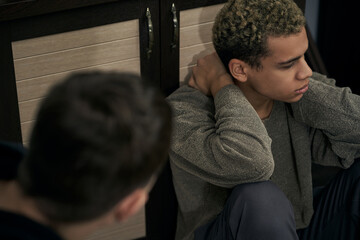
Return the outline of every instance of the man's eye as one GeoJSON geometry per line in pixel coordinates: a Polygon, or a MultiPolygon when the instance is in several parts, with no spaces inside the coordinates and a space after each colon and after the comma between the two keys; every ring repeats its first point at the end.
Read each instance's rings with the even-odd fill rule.
{"type": "Polygon", "coordinates": [[[295,65],[295,62],[293,62],[287,65],[281,67],[283,68],[286,69],[289,69],[295,65]]]}

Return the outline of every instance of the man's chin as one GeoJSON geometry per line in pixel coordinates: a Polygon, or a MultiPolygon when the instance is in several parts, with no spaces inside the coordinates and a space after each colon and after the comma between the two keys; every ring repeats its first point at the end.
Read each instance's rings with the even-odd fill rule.
{"type": "Polygon", "coordinates": [[[300,94],[295,97],[284,102],[289,103],[295,103],[301,100],[303,96],[303,94],[300,94]]]}

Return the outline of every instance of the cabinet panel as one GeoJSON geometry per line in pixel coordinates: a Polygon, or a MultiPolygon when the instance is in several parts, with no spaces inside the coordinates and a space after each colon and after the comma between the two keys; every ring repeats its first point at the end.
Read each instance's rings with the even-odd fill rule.
{"type": "Polygon", "coordinates": [[[29,121],[23,122],[20,124],[22,135],[23,140],[24,138],[23,145],[27,147],[29,143],[29,139],[33,125],[36,122],[33,120],[29,121]]]}
{"type": "Polygon", "coordinates": [[[223,5],[222,2],[221,4],[217,4],[209,6],[203,7],[196,7],[193,9],[184,10],[180,12],[181,23],[181,27],[191,26],[195,24],[199,24],[204,23],[213,22],[216,15],[219,10],[223,5]]]}
{"type": "MultiPolygon", "coordinates": [[[[139,73],[148,82],[160,87],[160,32],[159,23],[160,9],[158,0],[130,0],[116,1],[112,0],[82,1],[67,1],[60,4],[49,4],[45,1],[40,0],[33,3],[2,7],[0,12],[5,13],[0,17],[1,45],[0,65],[1,81],[0,95],[5,99],[1,101],[0,108],[0,140],[22,141],[26,146],[33,125],[35,121],[35,114],[40,103],[51,86],[70,74],[78,71],[99,69],[104,70],[115,70],[139,73]],[[147,8],[151,11],[152,19],[147,18],[146,13],[147,8]],[[13,14],[16,9],[22,9],[21,14],[13,14]],[[152,24],[153,29],[149,32],[150,19],[152,24]],[[148,55],[149,46],[152,46],[150,55],[148,55]],[[150,45],[150,39],[155,40],[150,45]],[[37,6],[42,7],[40,12],[37,6]]],[[[145,207],[139,213],[124,223],[114,225],[98,231],[88,238],[92,240],[99,239],[116,239],[125,240],[146,237],[145,216],[145,207]]]]}
{"type": "Polygon", "coordinates": [[[18,98],[19,102],[21,102],[29,100],[43,97],[51,86],[64,78],[69,74],[82,71],[91,70],[114,70],[134,72],[140,74],[140,59],[138,58],[126,59],[128,60],[118,61],[107,64],[101,64],[96,66],[85,68],[81,68],[76,70],[46,75],[47,76],[37,77],[33,78],[19,81],[16,82],[18,94],[18,98]]]}
{"type": "Polygon", "coordinates": [[[191,66],[195,65],[198,58],[210,53],[214,51],[214,48],[212,42],[208,42],[204,43],[198,44],[192,46],[180,49],[180,69],[191,66]]]}
{"type": "Polygon", "coordinates": [[[140,59],[135,58],[127,60],[115,62],[110,64],[98,65],[93,67],[80,69],[57,74],[53,74],[42,77],[29,79],[27,80],[17,81],[17,85],[19,104],[19,108],[21,123],[21,127],[23,142],[25,144],[27,144],[31,130],[32,126],[29,121],[32,123],[38,107],[42,99],[50,88],[55,84],[65,78],[69,74],[89,70],[100,70],[109,71],[113,70],[131,72],[140,74],[140,59]]]}
{"type": "Polygon", "coordinates": [[[200,57],[207,55],[214,51],[214,48],[212,42],[212,28],[217,12],[222,8],[223,4],[217,4],[215,5],[180,11],[180,40],[179,75],[179,79],[180,85],[184,84],[190,75],[191,73],[191,68],[196,64],[196,60],[200,57]]]}
{"type": "Polygon", "coordinates": [[[139,32],[138,28],[139,24],[138,20],[131,20],[123,22],[110,24],[97,27],[89,28],[73,31],[44,36],[33,39],[13,42],[12,45],[14,50],[12,58],[17,59],[31,56],[59,51],[76,48],[98,44],[128,38],[139,37],[139,32]]]}
{"type": "MultiPolygon", "coordinates": [[[[0,119],[0,136],[1,140],[22,141],[22,135],[20,131],[20,113],[24,116],[18,106],[26,101],[42,98],[50,86],[70,73],[81,70],[98,69],[113,70],[124,70],[139,73],[150,82],[159,85],[160,80],[159,61],[159,3],[155,0],[90,1],[86,2],[80,1],[64,2],[60,4],[49,4],[45,1],[40,0],[28,5],[20,3],[16,5],[16,9],[22,8],[23,14],[19,15],[12,15],[15,5],[4,6],[0,9],[4,14],[0,20],[1,42],[0,68],[2,89],[0,87],[0,94],[5,99],[0,102],[0,115],[8,117],[0,119]],[[146,8],[150,8],[154,16],[152,20],[154,41],[151,58],[145,57],[149,43],[148,25],[146,15],[146,8]],[[38,13],[38,6],[42,7],[43,14],[38,13]],[[32,16],[26,19],[22,16],[32,16]]],[[[32,121],[30,117],[25,117],[26,121],[32,121]]]]}
{"type": "Polygon", "coordinates": [[[32,123],[35,117],[38,105],[39,105],[42,99],[50,88],[55,84],[63,79],[69,74],[82,71],[89,70],[102,70],[109,71],[114,70],[121,71],[132,72],[140,74],[140,59],[131,59],[129,60],[121,61],[109,64],[101,65],[96,66],[63,73],[55,74],[37,78],[33,78],[28,80],[18,81],[17,85],[19,101],[19,110],[21,122],[21,127],[23,142],[25,144],[27,144],[29,140],[29,135],[31,131],[32,127],[32,123]]]}
{"type": "Polygon", "coordinates": [[[183,27],[180,28],[180,49],[184,47],[192,46],[193,45],[211,42],[213,22],[209,22],[207,23],[199,24],[191,26],[183,27]]]}
{"type": "Polygon", "coordinates": [[[180,50],[180,64],[179,81],[180,85],[183,85],[190,76],[192,67],[195,66],[196,62],[197,59],[205,56],[215,51],[212,42],[201,44],[200,44],[185,48],[181,49],[180,50]]]}
{"type": "Polygon", "coordinates": [[[35,120],[35,115],[38,107],[47,91],[51,86],[71,73],[86,70],[125,70],[140,73],[140,61],[138,20],[132,20],[119,23],[106,25],[82,30],[73,31],[13,42],[12,46],[13,50],[15,71],[19,103],[19,109],[23,143],[27,144],[32,125],[31,121],[35,120]],[[119,29],[124,29],[124,31],[119,31],[119,29]]]}
{"type": "Polygon", "coordinates": [[[15,71],[16,79],[19,80],[27,79],[72,70],[99,65],[132,58],[137,58],[140,56],[139,51],[139,45],[138,38],[129,38],[131,39],[119,40],[107,43],[94,45],[51,53],[24,58],[14,60],[15,71]]]}

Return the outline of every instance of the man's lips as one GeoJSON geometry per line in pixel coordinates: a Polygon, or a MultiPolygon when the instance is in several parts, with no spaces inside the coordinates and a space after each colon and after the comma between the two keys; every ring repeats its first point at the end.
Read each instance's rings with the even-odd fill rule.
{"type": "Polygon", "coordinates": [[[307,83],[306,85],[299,89],[295,91],[297,94],[303,94],[308,90],[309,86],[307,83]]]}

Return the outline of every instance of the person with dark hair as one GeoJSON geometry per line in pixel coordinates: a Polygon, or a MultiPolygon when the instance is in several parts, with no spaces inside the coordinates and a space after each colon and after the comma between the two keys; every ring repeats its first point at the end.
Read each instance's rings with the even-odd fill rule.
{"type": "Polygon", "coordinates": [[[213,28],[213,41],[216,52],[198,60],[187,86],[181,87],[168,97],[174,111],[174,132],[169,153],[174,185],[179,205],[176,239],[242,239],[276,240],[309,239],[313,240],[350,239],[360,239],[360,161],[355,159],[360,158],[360,96],[351,93],[350,88],[339,88],[335,86],[335,81],[312,71],[305,61],[304,55],[308,48],[304,14],[292,0],[229,0],[217,15],[213,28]],[[343,168],[334,179],[322,188],[312,188],[312,163],[343,168]]]}
{"type": "Polygon", "coordinates": [[[0,216],[0,239],[81,239],[99,227],[117,221],[123,221],[138,211],[146,202],[151,188],[167,158],[171,129],[171,113],[169,105],[158,91],[142,82],[139,76],[125,73],[107,72],[86,72],[72,75],[53,88],[41,104],[31,136],[28,151],[20,162],[17,173],[10,179],[4,179],[1,183],[0,216]]]}

